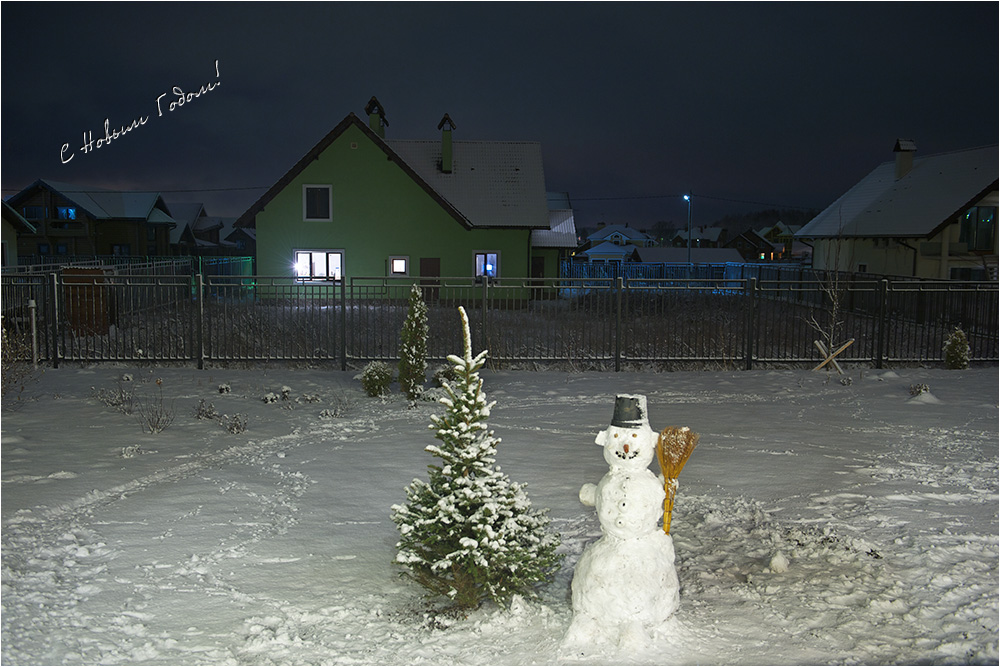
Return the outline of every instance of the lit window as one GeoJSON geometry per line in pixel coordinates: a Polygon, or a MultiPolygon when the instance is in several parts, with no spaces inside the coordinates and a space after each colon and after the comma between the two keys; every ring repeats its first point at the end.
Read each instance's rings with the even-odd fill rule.
{"type": "Polygon", "coordinates": [[[77,209],[74,207],[63,206],[59,206],[57,209],[57,218],[60,220],[76,220],[77,216],[77,209]]]}
{"type": "Polygon", "coordinates": [[[390,269],[390,275],[399,275],[404,276],[408,275],[408,257],[398,256],[389,257],[390,269]]]}
{"type": "Polygon", "coordinates": [[[498,253],[492,252],[479,252],[475,254],[475,275],[478,279],[482,277],[495,278],[499,276],[499,268],[498,253]]]}
{"type": "Polygon", "coordinates": [[[332,186],[326,185],[303,185],[303,219],[307,221],[332,221],[332,186]]]}
{"type": "Polygon", "coordinates": [[[294,271],[296,278],[305,281],[323,281],[340,280],[343,275],[343,251],[315,250],[294,251],[294,271]]]}

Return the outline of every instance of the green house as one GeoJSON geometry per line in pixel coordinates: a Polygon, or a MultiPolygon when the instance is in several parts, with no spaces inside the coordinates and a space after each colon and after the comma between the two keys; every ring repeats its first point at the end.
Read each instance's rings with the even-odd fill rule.
{"type": "Polygon", "coordinates": [[[351,112],[236,221],[236,227],[255,229],[257,273],[262,276],[286,276],[297,281],[320,284],[361,277],[464,278],[491,278],[557,277],[560,253],[570,251],[575,244],[571,210],[550,211],[547,200],[540,143],[512,141],[452,141],[453,122],[446,113],[439,124],[440,140],[410,141],[384,139],[387,121],[379,102],[373,97],[367,108],[368,124],[351,112]]]}

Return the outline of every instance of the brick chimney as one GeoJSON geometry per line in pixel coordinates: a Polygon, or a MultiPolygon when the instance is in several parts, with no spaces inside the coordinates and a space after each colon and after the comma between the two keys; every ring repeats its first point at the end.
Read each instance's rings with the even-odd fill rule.
{"type": "Polygon", "coordinates": [[[385,139],[385,129],[388,125],[385,115],[384,109],[375,96],[372,96],[365,108],[365,112],[369,115],[369,127],[381,138],[385,139]]]}
{"type": "Polygon", "coordinates": [[[438,125],[438,129],[442,131],[441,158],[440,168],[443,173],[452,173],[453,167],[453,159],[451,131],[456,128],[455,124],[446,112],[438,125]]]}
{"type": "Polygon", "coordinates": [[[915,144],[912,140],[904,139],[897,139],[893,152],[895,153],[895,180],[899,180],[908,174],[912,168],[913,164],[913,154],[917,149],[915,144]]]}

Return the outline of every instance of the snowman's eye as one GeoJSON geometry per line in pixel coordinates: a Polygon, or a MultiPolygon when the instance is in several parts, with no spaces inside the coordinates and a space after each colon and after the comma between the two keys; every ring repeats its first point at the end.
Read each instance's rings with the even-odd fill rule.
{"type": "Polygon", "coordinates": [[[634,433],[632,434],[632,438],[636,438],[638,434],[634,433]]]}
{"type": "Polygon", "coordinates": [[[619,436],[618,432],[617,434],[616,432],[613,437],[616,438],[620,437],[619,436]]]}

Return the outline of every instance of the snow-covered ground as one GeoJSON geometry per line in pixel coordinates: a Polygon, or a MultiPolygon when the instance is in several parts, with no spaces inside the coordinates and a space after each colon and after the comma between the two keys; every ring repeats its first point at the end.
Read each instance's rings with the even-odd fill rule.
{"type": "Polygon", "coordinates": [[[526,482],[534,506],[548,507],[566,555],[563,570],[536,600],[517,601],[510,609],[484,607],[463,618],[431,613],[420,588],[402,577],[393,562],[397,534],[389,513],[413,477],[426,477],[429,416],[442,408],[429,402],[410,409],[399,393],[385,401],[364,397],[352,374],[328,370],[67,367],[46,370],[26,391],[21,405],[2,414],[2,663],[283,664],[588,664],[991,663],[998,661],[998,370],[951,371],[941,369],[851,370],[849,384],[819,371],[628,373],[483,372],[502,469],[515,481],[526,482]],[[681,588],[681,607],[659,641],[639,653],[561,653],[558,645],[572,618],[568,591],[574,563],[600,531],[594,510],[579,503],[578,488],[608,471],[594,435],[609,424],[616,392],[647,394],[652,427],[690,426],[702,439],[682,474],[672,528],[681,588]],[[144,433],[137,419],[102,402],[128,372],[135,397],[156,406],[160,389],[176,420],[160,434],[144,433]],[[195,413],[201,399],[221,413],[247,415],[248,429],[236,435],[195,413]]]}

